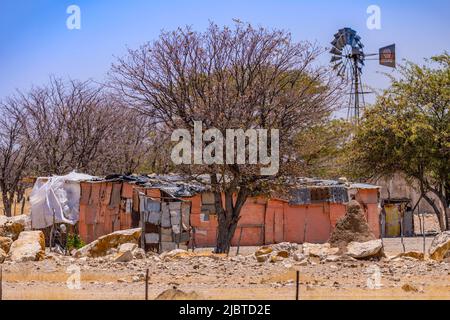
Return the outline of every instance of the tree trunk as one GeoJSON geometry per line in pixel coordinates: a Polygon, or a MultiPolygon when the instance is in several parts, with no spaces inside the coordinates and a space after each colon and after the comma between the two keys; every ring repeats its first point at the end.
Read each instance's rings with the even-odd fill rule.
{"type": "Polygon", "coordinates": [[[438,218],[440,228],[442,232],[446,230],[445,226],[445,222],[441,211],[435,203],[428,195],[424,193],[423,198],[428,202],[435,212],[438,218]]]}
{"type": "Polygon", "coordinates": [[[215,192],[215,204],[218,217],[217,240],[215,252],[218,253],[229,253],[231,245],[231,241],[237,228],[241,210],[248,196],[248,191],[242,187],[238,192],[228,191],[224,193],[225,199],[225,206],[223,206],[222,198],[220,192],[215,192]],[[237,192],[236,201],[233,201],[233,197],[237,192]]]}
{"type": "Polygon", "coordinates": [[[3,192],[2,195],[2,199],[4,212],[5,216],[10,217],[11,217],[11,203],[10,198],[9,198],[7,193],[3,192]]]}

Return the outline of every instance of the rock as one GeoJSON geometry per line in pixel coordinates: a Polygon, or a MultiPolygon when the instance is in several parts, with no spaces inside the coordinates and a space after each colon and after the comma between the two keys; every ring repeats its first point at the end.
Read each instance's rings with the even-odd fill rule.
{"type": "Polygon", "coordinates": [[[131,252],[137,248],[137,244],[135,243],[124,243],[119,246],[118,252],[122,252],[131,251],[131,252]]]}
{"type": "Polygon", "coordinates": [[[349,202],[345,216],[338,221],[331,235],[329,242],[334,247],[344,248],[346,246],[351,242],[364,242],[376,239],[373,233],[371,232],[362,207],[355,199],[349,202]]]}
{"type": "Polygon", "coordinates": [[[304,254],[299,253],[295,253],[292,255],[294,260],[297,261],[301,261],[307,258],[306,257],[304,254]]]}
{"type": "Polygon", "coordinates": [[[276,254],[276,256],[283,258],[289,258],[290,254],[288,251],[282,250],[280,252],[279,250],[276,254]]]}
{"type": "Polygon", "coordinates": [[[1,237],[0,235],[0,249],[3,249],[4,252],[7,253],[9,252],[11,245],[13,242],[13,240],[11,238],[7,237],[1,237]]]}
{"type": "Polygon", "coordinates": [[[422,252],[414,251],[411,251],[407,252],[401,253],[394,257],[393,259],[398,258],[412,258],[418,260],[423,261],[424,259],[425,258],[423,253],[422,252]]]}
{"type": "Polygon", "coordinates": [[[42,231],[22,231],[17,240],[13,242],[10,248],[9,256],[11,261],[15,262],[36,261],[42,260],[45,256],[45,237],[42,231]]]}
{"type": "Polygon", "coordinates": [[[296,265],[301,266],[306,266],[308,265],[308,261],[307,259],[303,259],[303,260],[298,262],[296,265]]]}
{"type": "Polygon", "coordinates": [[[137,259],[145,259],[146,255],[145,251],[141,248],[137,248],[132,251],[132,253],[134,258],[137,259]]]}
{"type": "Polygon", "coordinates": [[[274,252],[275,251],[286,251],[290,253],[297,251],[299,248],[298,244],[294,243],[287,242],[283,242],[281,243],[275,244],[271,246],[274,252]]]}
{"type": "Polygon", "coordinates": [[[402,286],[402,290],[404,290],[406,292],[418,292],[419,290],[414,286],[410,284],[405,284],[402,286]]]}
{"type": "Polygon", "coordinates": [[[174,250],[163,252],[160,256],[161,259],[167,259],[165,258],[175,259],[179,258],[190,257],[191,255],[187,250],[181,249],[174,249],[174,250]]]}
{"type": "Polygon", "coordinates": [[[433,240],[430,248],[429,251],[430,258],[437,261],[442,261],[450,250],[450,231],[446,231],[437,235],[433,240]]]}
{"type": "Polygon", "coordinates": [[[28,215],[20,215],[18,216],[10,217],[0,216],[0,236],[9,237],[13,240],[17,240],[21,232],[27,229],[28,231],[30,228],[31,221],[28,215]]]}
{"type": "Polygon", "coordinates": [[[7,254],[1,247],[0,249],[0,264],[4,262],[7,256],[7,254]]]}
{"type": "Polygon", "coordinates": [[[137,282],[144,281],[145,279],[145,275],[143,274],[138,274],[140,275],[136,275],[132,277],[132,282],[137,282]]]}
{"type": "Polygon", "coordinates": [[[114,255],[118,253],[118,249],[114,248],[111,248],[107,250],[106,255],[114,255]]]}
{"type": "Polygon", "coordinates": [[[190,292],[184,292],[178,289],[173,288],[175,289],[170,289],[166,290],[157,296],[155,300],[199,300],[203,298],[199,295],[199,294],[194,291],[190,292]]]}
{"type": "Polygon", "coordinates": [[[275,263],[281,261],[283,261],[283,258],[280,256],[275,255],[270,257],[270,261],[271,263],[275,263]]]}
{"type": "Polygon", "coordinates": [[[260,247],[255,253],[256,258],[257,257],[261,255],[265,255],[269,254],[274,251],[273,250],[271,247],[267,246],[262,246],[264,247],[260,247]]]}
{"type": "Polygon", "coordinates": [[[10,220],[11,222],[22,225],[24,230],[27,231],[31,231],[31,218],[29,215],[25,215],[19,215],[11,217],[10,220]]]}
{"type": "Polygon", "coordinates": [[[376,257],[379,258],[384,256],[383,247],[381,239],[377,240],[374,240],[366,242],[351,242],[347,247],[347,255],[354,258],[359,259],[367,259],[376,257]]]}
{"type": "Polygon", "coordinates": [[[122,230],[114,232],[110,234],[106,235],[100,237],[96,240],[76,251],[75,257],[79,258],[84,256],[93,257],[99,257],[107,255],[108,250],[110,249],[119,247],[121,244],[130,243],[138,243],[141,235],[141,228],[136,228],[134,229],[122,230]]]}
{"type": "Polygon", "coordinates": [[[336,255],[331,255],[327,256],[324,260],[326,262],[335,262],[340,260],[341,258],[340,256],[336,255]]]}
{"type": "Polygon", "coordinates": [[[318,244],[304,243],[303,246],[303,254],[310,256],[316,257],[323,258],[329,255],[333,255],[338,253],[339,252],[339,248],[331,248],[331,245],[328,243],[322,244],[318,244]]]}
{"type": "Polygon", "coordinates": [[[260,255],[256,256],[256,260],[261,263],[263,263],[269,260],[270,256],[270,254],[263,254],[265,255],[260,255]]]}
{"type": "Polygon", "coordinates": [[[133,255],[131,251],[126,251],[124,252],[119,252],[111,259],[115,262],[128,262],[132,260],[133,260],[133,255]]]}

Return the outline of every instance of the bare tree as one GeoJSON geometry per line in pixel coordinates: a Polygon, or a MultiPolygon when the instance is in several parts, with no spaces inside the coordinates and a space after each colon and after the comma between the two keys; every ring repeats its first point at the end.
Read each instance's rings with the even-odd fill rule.
{"type": "Polygon", "coordinates": [[[65,81],[61,79],[51,78],[50,83],[45,86],[34,88],[26,93],[21,93],[23,107],[28,117],[32,134],[39,142],[33,167],[35,173],[41,175],[64,174],[73,169],[98,175],[103,175],[113,173],[127,173],[135,171],[143,160],[150,147],[146,138],[150,127],[147,120],[136,112],[128,109],[119,103],[101,86],[97,85],[90,81],[83,82],[72,80],[65,81]]]}
{"type": "Polygon", "coordinates": [[[22,100],[18,97],[10,97],[0,103],[0,189],[2,197],[4,214],[7,216],[12,216],[12,207],[15,197],[23,193],[22,179],[29,173],[29,164],[33,159],[35,150],[38,145],[38,143],[28,130],[28,124],[26,115],[22,107],[22,100]]]}
{"type": "Polygon", "coordinates": [[[163,32],[158,40],[146,44],[135,50],[129,50],[128,54],[112,66],[111,83],[126,103],[145,115],[163,131],[184,128],[193,131],[194,121],[202,121],[205,128],[217,128],[225,135],[226,129],[280,129],[280,170],[276,176],[260,176],[259,165],[216,164],[178,167],[191,173],[208,173],[215,196],[219,224],[218,228],[216,252],[228,252],[240,215],[241,210],[247,198],[253,194],[270,190],[272,183],[283,175],[299,173],[299,159],[294,158],[294,137],[303,129],[328,117],[338,101],[339,87],[329,70],[316,65],[315,61],[322,51],[314,45],[306,42],[294,43],[290,34],[281,30],[270,30],[237,23],[234,28],[221,28],[212,23],[205,33],[195,32],[189,27],[171,32],[163,32]]]}

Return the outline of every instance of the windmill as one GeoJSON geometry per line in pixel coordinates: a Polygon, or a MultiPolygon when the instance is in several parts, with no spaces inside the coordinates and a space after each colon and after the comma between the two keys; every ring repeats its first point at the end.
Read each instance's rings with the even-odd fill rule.
{"type": "Polygon", "coordinates": [[[379,54],[364,54],[364,46],[361,41],[361,38],[356,31],[350,28],[342,28],[334,36],[334,40],[331,42],[332,46],[330,53],[332,55],[331,62],[333,65],[333,70],[337,72],[337,75],[350,84],[350,97],[348,105],[347,118],[352,121],[358,123],[361,113],[361,109],[365,106],[364,95],[371,92],[364,92],[361,77],[362,72],[367,57],[379,55],[380,63],[382,65],[395,68],[395,45],[381,48],[379,54]]]}

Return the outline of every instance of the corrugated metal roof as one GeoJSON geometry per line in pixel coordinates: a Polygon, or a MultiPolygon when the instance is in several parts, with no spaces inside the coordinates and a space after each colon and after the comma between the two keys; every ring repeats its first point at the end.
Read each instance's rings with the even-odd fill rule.
{"type": "MultiPolygon", "coordinates": [[[[300,177],[290,177],[279,183],[286,185],[289,191],[277,195],[278,198],[288,201],[292,204],[305,204],[322,202],[337,203],[349,202],[348,189],[379,189],[380,187],[374,185],[362,183],[349,183],[345,181],[328,180],[300,177]]],[[[210,190],[209,183],[209,175],[201,175],[193,177],[174,174],[167,174],[161,175],[153,174],[151,175],[109,175],[102,179],[97,179],[94,181],[124,181],[137,184],[147,188],[157,188],[174,197],[191,197],[197,194],[210,190]]]]}
{"type": "Polygon", "coordinates": [[[351,189],[379,189],[382,187],[374,185],[370,184],[362,183],[353,183],[348,187],[351,189]]]}

